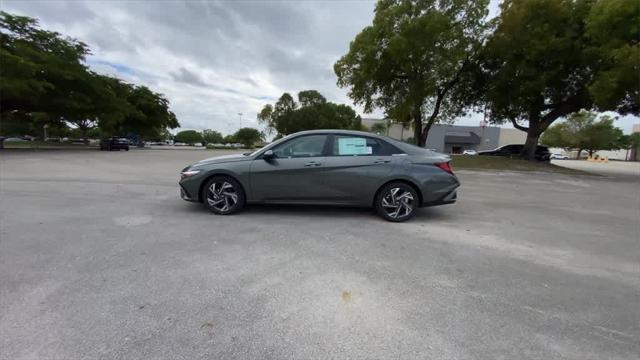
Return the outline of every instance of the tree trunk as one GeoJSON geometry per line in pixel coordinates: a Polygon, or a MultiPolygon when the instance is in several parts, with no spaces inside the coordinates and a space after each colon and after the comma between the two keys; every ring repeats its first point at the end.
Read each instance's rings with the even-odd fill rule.
{"type": "Polygon", "coordinates": [[[422,142],[422,136],[421,138],[422,130],[422,115],[421,111],[419,107],[417,107],[413,112],[412,117],[414,128],[414,143],[418,146],[424,147],[425,143],[422,142]]]}
{"type": "Polygon", "coordinates": [[[576,160],[579,160],[580,158],[581,152],[584,150],[582,149],[578,149],[577,155],[576,156],[576,160]]]}
{"type": "Polygon", "coordinates": [[[432,126],[435,121],[435,118],[431,117],[425,125],[420,136],[420,141],[421,147],[425,147],[428,136],[428,134],[432,126]]]}
{"type": "Polygon", "coordinates": [[[79,128],[83,142],[86,144],[88,143],[87,135],[88,129],[86,127],[82,126],[79,127],[79,128]]]}
{"type": "Polygon", "coordinates": [[[540,133],[537,129],[530,127],[527,132],[527,136],[521,155],[524,159],[529,160],[535,160],[535,154],[537,147],[539,137],[540,133]]]}
{"type": "Polygon", "coordinates": [[[448,88],[438,93],[438,97],[436,99],[436,104],[433,108],[433,112],[431,112],[431,116],[429,116],[429,120],[427,120],[427,123],[422,131],[422,134],[420,134],[420,141],[421,145],[419,146],[425,147],[427,144],[427,137],[429,137],[429,131],[431,130],[431,126],[436,122],[436,119],[440,113],[440,106],[442,106],[442,101],[447,93],[448,88]]]}

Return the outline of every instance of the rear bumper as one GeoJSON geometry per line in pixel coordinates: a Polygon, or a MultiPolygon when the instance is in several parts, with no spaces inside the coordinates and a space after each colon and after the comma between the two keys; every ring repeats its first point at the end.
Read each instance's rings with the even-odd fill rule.
{"type": "Polygon", "coordinates": [[[451,204],[456,202],[457,200],[457,191],[453,190],[440,199],[433,201],[427,201],[422,203],[420,207],[426,207],[442,205],[451,204]]]}

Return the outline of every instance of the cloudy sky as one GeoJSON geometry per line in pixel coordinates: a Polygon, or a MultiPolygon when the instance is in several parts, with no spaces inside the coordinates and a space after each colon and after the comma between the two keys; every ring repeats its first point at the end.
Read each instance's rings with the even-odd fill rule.
{"type": "MultiPolygon", "coordinates": [[[[193,1],[10,1],[0,0],[1,10],[37,18],[44,28],[57,31],[83,41],[91,47],[93,54],[87,58],[88,65],[97,72],[113,75],[133,83],[146,85],[155,91],[166,95],[183,128],[192,129],[212,128],[226,134],[235,131],[240,125],[257,127],[256,114],[265,104],[274,102],[284,91],[294,94],[305,89],[317,89],[331,101],[352,105],[344,89],[338,89],[332,67],[334,62],[348,50],[349,43],[360,30],[371,23],[375,2],[369,0],[347,1],[193,1]]],[[[627,131],[638,118],[627,117],[617,123],[627,131]]],[[[478,124],[478,116],[460,120],[460,124],[478,124]]],[[[497,13],[497,0],[492,0],[490,13],[497,13]]],[[[380,111],[373,114],[360,114],[366,117],[382,116],[380,111]]]]}

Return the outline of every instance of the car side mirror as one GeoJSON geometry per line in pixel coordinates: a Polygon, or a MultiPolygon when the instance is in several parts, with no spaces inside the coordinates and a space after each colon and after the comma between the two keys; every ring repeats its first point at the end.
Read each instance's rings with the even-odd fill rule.
{"type": "Polygon", "coordinates": [[[276,156],[272,150],[268,150],[263,153],[262,158],[266,161],[268,161],[272,159],[276,158],[276,156]]]}

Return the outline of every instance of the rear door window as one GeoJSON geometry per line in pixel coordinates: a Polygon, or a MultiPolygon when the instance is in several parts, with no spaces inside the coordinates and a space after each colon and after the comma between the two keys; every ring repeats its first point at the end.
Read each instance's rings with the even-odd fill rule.
{"type": "Polygon", "coordinates": [[[391,146],[380,140],[368,137],[347,135],[334,135],[333,147],[331,153],[332,156],[387,156],[392,154],[391,146]]]}

